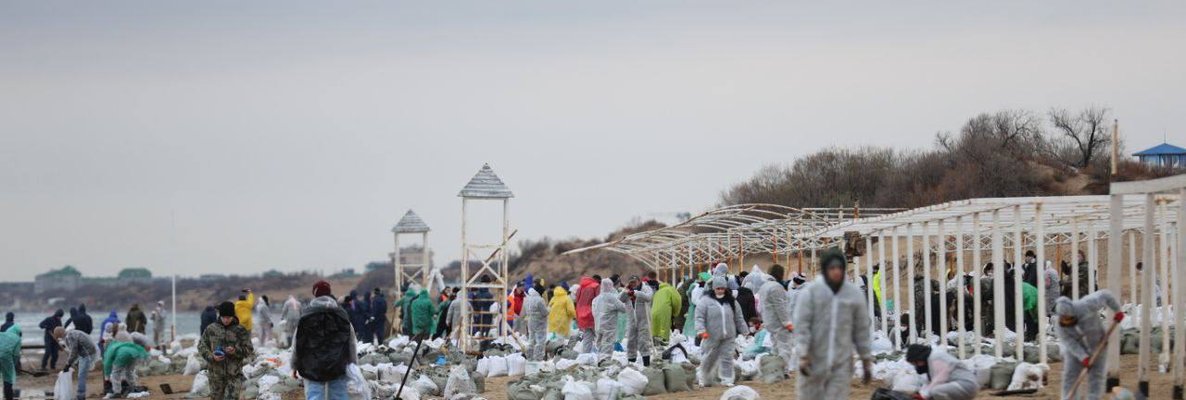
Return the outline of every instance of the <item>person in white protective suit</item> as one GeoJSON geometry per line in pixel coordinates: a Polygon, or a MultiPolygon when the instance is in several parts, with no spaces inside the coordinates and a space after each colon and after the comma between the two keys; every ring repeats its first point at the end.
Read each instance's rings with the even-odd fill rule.
{"type": "Polygon", "coordinates": [[[599,361],[609,358],[613,353],[617,330],[618,319],[627,312],[625,304],[619,299],[619,295],[612,280],[608,278],[603,278],[600,283],[598,296],[593,300],[592,307],[595,323],[595,338],[599,361]]]}
{"type": "Polygon", "coordinates": [[[626,350],[627,359],[632,363],[636,362],[636,357],[641,356],[644,366],[650,366],[651,355],[653,344],[653,338],[651,334],[651,306],[654,293],[650,286],[642,283],[639,277],[635,276],[630,278],[625,290],[618,296],[626,307],[627,313],[626,339],[627,343],[626,350]]]}
{"type": "Polygon", "coordinates": [[[933,349],[930,345],[912,344],[907,348],[906,361],[913,365],[917,373],[928,377],[928,383],[922,387],[914,397],[915,400],[971,400],[975,398],[979,387],[975,373],[969,369],[965,365],[942,349],[933,349]]]}
{"type": "Polygon", "coordinates": [[[711,279],[712,290],[704,294],[696,300],[695,321],[695,329],[701,340],[701,363],[697,371],[697,379],[701,387],[709,386],[711,373],[716,370],[721,383],[726,386],[733,386],[735,380],[734,365],[735,337],[748,333],[748,326],[743,316],[741,308],[733,296],[724,277],[718,276],[711,279]]]}
{"type": "Polygon", "coordinates": [[[302,306],[301,304],[294,296],[290,295],[284,303],[281,318],[284,323],[285,343],[285,347],[291,346],[293,338],[296,332],[297,322],[299,320],[302,306]]]}
{"type": "MultiPolygon", "coordinates": [[[[739,286],[736,279],[732,279],[729,275],[729,266],[725,263],[718,263],[714,268],[712,272],[712,278],[720,277],[724,279],[729,290],[737,290],[739,286]]],[[[710,281],[706,287],[711,288],[714,282],[710,281]]]]}
{"type": "Polygon", "coordinates": [[[524,320],[518,321],[521,323],[526,323],[530,345],[526,355],[527,359],[533,361],[543,361],[545,357],[545,351],[547,339],[547,326],[549,309],[542,296],[533,288],[529,289],[523,305],[522,312],[524,320]]]}
{"type": "Polygon", "coordinates": [[[800,355],[797,394],[799,399],[849,399],[853,371],[853,357],[855,352],[862,362],[863,384],[868,384],[872,380],[871,331],[864,294],[853,284],[845,279],[846,261],[842,252],[836,247],[824,252],[821,258],[822,275],[803,289],[797,302],[793,319],[797,337],[797,347],[804,350],[800,355]]]}
{"type": "Polygon", "coordinates": [[[799,296],[803,291],[804,286],[807,282],[806,276],[800,272],[795,272],[788,283],[787,295],[789,300],[788,303],[789,309],[791,310],[792,316],[796,307],[799,296]]]}
{"type": "Polygon", "coordinates": [[[1071,387],[1083,370],[1087,369],[1087,377],[1077,392],[1077,397],[1091,399],[1100,399],[1103,393],[1105,384],[1106,352],[1101,352],[1097,358],[1091,359],[1092,352],[1107,338],[1099,314],[1104,307],[1110,308],[1114,313],[1112,318],[1117,324],[1125,317],[1116,298],[1106,289],[1082,297],[1076,301],[1064,296],[1057,299],[1055,308],[1059,319],[1055,331],[1061,345],[1064,369],[1063,376],[1062,399],[1070,399],[1071,387]]]}
{"type": "Polygon", "coordinates": [[[757,293],[761,306],[761,316],[764,328],[769,336],[772,349],[772,353],[782,358],[788,367],[786,372],[790,372],[794,360],[793,341],[792,332],[793,332],[791,299],[789,294],[781,283],[785,270],[781,265],[776,264],[771,267],[769,274],[764,275],[765,281],[760,287],[757,293]]]}

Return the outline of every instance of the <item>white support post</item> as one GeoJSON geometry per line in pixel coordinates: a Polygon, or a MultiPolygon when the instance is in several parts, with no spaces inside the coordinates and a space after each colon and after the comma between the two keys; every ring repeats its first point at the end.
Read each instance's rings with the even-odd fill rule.
{"type": "Polygon", "coordinates": [[[1036,265],[1037,307],[1039,359],[1040,364],[1046,363],[1048,358],[1047,345],[1048,314],[1046,296],[1052,295],[1046,292],[1046,277],[1045,266],[1046,260],[1045,245],[1046,241],[1045,234],[1045,222],[1041,202],[1034,204],[1035,215],[1034,228],[1036,265]]]}
{"type": "Polygon", "coordinates": [[[1167,314],[1171,300],[1169,284],[1170,280],[1171,257],[1170,250],[1171,245],[1169,216],[1166,204],[1163,200],[1158,206],[1161,235],[1161,256],[1159,260],[1159,269],[1160,275],[1159,282],[1162,301],[1159,306],[1156,301],[1148,306],[1150,310],[1160,306],[1161,316],[1161,332],[1162,346],[1159,355],[1159,372],[1165,374],[1169,366],[1171,349],[1170,345],[1169,322],[1171,318],[1167,314]]]}
{"type": "Polygon", "coordinates": [[[1013,205],[1013,211],[1014,215],[1013,248],[1014,258],[1013,262],[1014,270],[1013,276],[1014,294],[1014,308],[1013,313],[1016,331],[1016,339],[1014,343],[1015,349],[1015,358],[1020,361],[1024,359],[1024,345],[1025,333],[1024,308],[1023,271],[1022,264],[1024,260],[1023,256],[1024,238],[1022,233],[1023,219],[1020,205],[1013,205]]]}
{"type": "Polygon", "coordinates": [[[938,224],[938,236],[937,270],[940,275],[939,282],[939,343],[946,343],[946,336],[948,332],[948,312],[947,308],[946,289],[948,280],[947,276],[946,257],[946,235],[944,221],[940,220],[938,224]]]}
{"type": "MultiPolygon", "coordinates": [[[[1138,385],[1143,388],[1147,388],[1149,380],[1149,368],[1151,352],[1151,312],[1142,312],[1140,319],[1138,370],[1138,385]]],[[[1142,248],[1144,261],[1149,265],[1155,265],[1154,234],[1154,218],[1156,211],[1154,200],[1154,194],[1146,194],[1144,204],[1144,228],[1142,234],[1143,244],[1142,248]]],[[[1150,267],[1141,273],[1142,281],[1142,287],[1141,292],[1144,309],[1150,309],[1153,302],[1153,285],[1154,267],[1150,267]]],[[[1149,393],[1142,393],[1147,397],[1149,393]]]]}
{"type": "Polygon", "coordinates": [[[890,270],[889,266],[886,262],[885,246],[887,242],[883,232],[879,230],[878,234],[878,246],[879,268],[878,281],[881,292],[878,300],[881,312],[881,330],[886,333],[896,345],[898,342],[897,335],[893,334],[892,330],[889,329],[888,318],[889,310],[887,307],[887,298],[890,293],[889,288],[886,283],[886,276],[890,270]]]}
{"type": "MultiPolygon", "coordinates": [[[[423,232],[422,235],[421,262],[421,270],[423,285],[424,288],[431,288],[430,275],[431,255],[428,240],[428,232],[423,232]]],[[[442,288],[438,288],[438,290],[444,290],[443,286],[442,288]]]]}
{"type": "Polygon", "coordinates": [[[1099,268],[1097,243],[1098,237],[1098,231],[1094,222],[1089,222],[1087,229],[1088,240],[1087,244],[1088,250],[1088,293],[1082,293],[1079,295],[1084,296],[1092,292],[1096,291],[1098,287],[1097,272],[1099,268]]]}
{"type": "MultiPolygon", "coordinates": [[[[1178,190],[1178,209],[1176,225],[1176,250],[1173,255],[1175,261],[1172,287],[1174,291],[1173,300],[1174,321],[1182,321],[1182,314],[1186,307],[1186,281],[1183,276],[1186,271],[1181,270],[1186,264],[1186,255],[1182,251],[1186,246],[1186,200],[1186,188],[1178,190]]],[[[1186,350],[1182,344],[1186,342],[1186,328],[1179,327],[1174,330],[1175,343],[1181,344],[1174,348],[1174,365],[1172,369],[1174,373],[1174,388],[1175,400],[1182,400],[1184,380],[1186,380],[1186,373],[1182,370],[1186,368],[1186,350]]]]}
{"type": "MultiPolygon", "coordinates": [[[[956,295],[957,331],[959,335],[958,346],[958,355],[961,360],[967,357],[965,342],[967,315],[965,307],[966,286],[964,274],[965,270],[964,262],[965,260],[964,234],[963,217],[956,217],[956,232],[955,236],[956,240],[956,279],[958,283],[956,295]]],[[[976,291],[980,291],[977,287],[976,291]]]]}
{"type": "Polygon", "coordinates": [[[907,259],[906,263],[907,273],[907,292],[906,294],[909,306],[909,325],[908,344],[914,344],[918,342],[918,320],[920,317],[916,311],[918,308],[916,303],[918,300],[915,296],[915,263],[913,241],[914,243],[913,228],[913,224],[907,224],[906,229],[906,255],[907,259]]]}
{"type": "Polygon", "coordinates": [[[1003,240],[999,210],[993,210],[991,219],[992,223],[991,230],[992,248],[991,255],[993,266],[993,292],[994,318],[993,322],[994,328],[994,354],[998,359],[1003,357],[1003,343],[1005,330],[1004,287],[1004,279],[1003,240]]]}
{"type": "Polygon", "coordinates": [[[973,355],[982,355],[982,347],[980,344],[984,334],[982,317],[983,309],[982,305],[983,287],[981,283],[983,279],[982,250],[982,240],[979,219],[980,213],[974,213],[972,217],[972,222],[973,226],[971,235],[973,239],[973,276],[976,277],[973,283],[973,322],[974,342],[973,355]]]}
{"type": "MultiPolygon", "coordinates": [[[[1123,195],[1112,194],[1109,200],[1110,208],[1109,219],[1108,256],[1108,289],[1117,296],[1118,300],[1122,300],[1121,291],[1120,268],[1124,238],[1121,233],[1123,229],[1123,195]]],[[[1110,361],[1107,366],[1107,373],[1108,381],[1115,384],[1119,384],[1120,337],[1118,329],[1110,336],[1107,355],[1110,361]]],[[[1129,231],[1129,255],[1133,255],[1136,249],[1136,243],[1132,241],[1132,235],[1129,231]]],[[[1132,283],[1130,294],[1136,286],[1135,273],[1130,276],[1132,283]]],[[[1130,272],[1136,271],[1131,262],[1128,266],[1130,272]]]]}
{"type": "MultiPolygon", "coordinates": [[[[921,290],[922,299],[914,298],[912,303],[919,301],[923,302],[923,314],[921,317],[924,322],[924,331],[922,337],[928,345],[934,331],[933,322],[934,311],[930,300],[931,292],[931,281],[932,264],[930,258],[930,248],[931,244],[930,225],[929,221],[922,224],[922,242],[921,256],[923,264],[923,277],[922,286],[915,290],[921,290]]],[[[910,251],[912,259],[915,253],[910,251]]]]}
{"type": "MultiPolygon", "coordinates": [[[[468,281],[471,275],[469,269],[469,262],[470,258],[468,246],[467,229],[467,213],[468,199],[463,197],[461,211],[461,256],[460,261],[462,285],[456,300],[466,301],[470,298],[468,288],[468,281]]],[[[470,349],[470,339],[473,334],[473,316],[471,312],[480,312],[472,307],[465,307],[460,307],[461,313],[461,330],[455,333],[458,338],[458,345],[464,352],[470,349]]]]}
{"type": "MultiPolygon", "coordinates": [[[[893,288],[894,310],[897,316],[899,316],[898,321],[900,326],[902,312],[900,272],[900,260],[897,227],[893,227],[891,231],[893,266],[892,276],[893,278],[893,288]]],[[[896,334],[892,334],[893,339],[898,349],[904,348],[904,344],[900,341],[900,335],[896,334]]],[[[907,328],[910,333],[912,329],[907,328]]]]}
{"type": "MultiPolygon", "coordinates": [[[[1138,242],[1136,241],[1135,232],[1131,230],[1127,232],[1128,248],[1128,261],[1127,268],[1129,272],[1130,281],[1129,292],[1130,303],[1135,304],[1140,304],[1139,289],[1139,283],[1137,277],[1136,263],[1137,261],[1138,242]]],[[[1114,211],[1114,214],[1122,214],[1123,210],[1121,208],[1120,211],[1114,211]]]]}
{"type": "Polygon", "coordinates": [[[1079,276],[1078,271],[1081,260],[1080,253],[1078,219],[1072,219],[1071,228],[1071,276],[1069,277],[1071,281],[1071,298],[1076,300],[1080,298],[1079,287],[1079,276]]]}

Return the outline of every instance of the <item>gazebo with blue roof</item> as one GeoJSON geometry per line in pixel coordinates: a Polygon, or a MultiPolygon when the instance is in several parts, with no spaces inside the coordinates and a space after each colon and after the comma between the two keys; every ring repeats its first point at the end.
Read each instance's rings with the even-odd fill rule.
{"type": "Polygon", "coordinates": [[[1186,149],[1166,143],[1163,143],[1140,152],[1134,153],[1133,156],[1137,157],[1141,163],[1151,166],[1157,167],[1180,168],[1186,165],[1186,149]]]}

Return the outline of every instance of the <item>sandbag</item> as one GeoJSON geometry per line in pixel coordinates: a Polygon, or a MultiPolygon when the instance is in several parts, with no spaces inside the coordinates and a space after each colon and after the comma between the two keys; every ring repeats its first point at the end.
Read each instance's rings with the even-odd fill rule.
{"type": "Polygon", "coordinates": [[[190,391],[186,396],[192,398],[209,397],[211,391],[207,374],[207,371],[203,370],[196,374],[192,383],[190,391]]]}
{"type": "Polygon", "coordinates": [[[648,384],[647,377],[637,370],[630,368],[626,368],[617,375],[617,382],[622,385],[622,393],[628,395],[642,394],[648,384]]]}
{"type": "Polygon", "coordinates": [[[667,392],[665,381],[665,375],[662,369],[650,367],[644,369],[642,372],[647,379],[647,383],[642,393],[645,396],[651,396],[668,393],[667,392]]]}
{"type": "Polygon", "coordinates": [[[455,394],[472,393],[477,393],[477,389],[473,381],[470,377],[465,367],[459,365],[453,367],[450,371],[443,393],[444,398],[452,398],[455,394]]]}
{"type": "Polygon", "coordinates": [[[524,380],[518,380],[520,381],[509,382],[507,386],[506,393],[508,400],[539,400],[539,396],[531,390],[531,388],[528,382],[524,380]]]}
{"type": "Polygon", "coordinates": [[[477,361],[476,366],[476,370],[477,374],[483,376],[487,376],[489,372],[489,367],[490,359],[487,357],[483,357],[477,361]]]}
{"type": "Polygon", "coordinates": [[[621,394],[623,389],[623,385],[615,380],[607,378],[600,378],[596,384],[596,390],[594,391],[595,397],[599,400],[617,400],[621,394]]]}
{"type": "Polygon", "coordinates": [[[508,376],[508,364],[505,357],[499,356],[488,357],[489,361],[487,377],[493,377],[508,376]]]}
{"type": "Polygon", "coordinates": [[[421,374],[414,382],[408,383],[413,387],[415,387],[420,394],[425,395],[432,396],[438,393],[438,388],[435,382],[425,374],[421,374]]]}
{"type": "Polygon", "coordinates": [[[666,388],[669,393],[682,392],[691,390],[691,388],[687,381],[687,376],[683,367],[675,364],[670,364],[664,367],[663,366],[664,382],[666,388]]]}
{"type": "Polygon", "coordinates": [[[202,370],[201,363],[196,355],[190,355],[187,359],[184,367],[183,374],[187,376],[196,374],[202,370]]]}
{"type": "Polygon", "coordinates": [[[991,373],[990,388],[994,390],[1003,390],[1007,388],[1011,382],[1013,373],[1018,363],[1011,361],[1001,361],[992,366],[991,373]]]}
{"type": "Polygon", "coordinates": [[[59,372],[54,388],[54,400],[72,400],[75,396],[72,374],[69,372],[59,372]]]}
{"type": "Polygon", "coordinates": [[[780,382],[786,379],[786,362],[782,357],[774,355],[768,355],[760,358],[759,363],[759,378],[762,383],[769,384],[780,382]]]}
{"type": "Polygon", "coordinates": [[[577,382],[570,376],[566,376],[565,382],[561,392],[564,396],[564,400],[594,400],[593,394],[589,387],[583,384],[577,382]]]}
{"type": "Polygon", "coordinates": [[[759,366],[756,360],[747,360],[735,362],[735,369],[737,373],[735,376],[738,382],[745,381],[750,381],[756,378],[759,373],[759,366]]]}
{"type": "Polygon", "coordinates": [[[727,389],[722,395],[720,399],[723,400],[758,400],[761,398],[756,390],[744,385],[740,385],[727,389]]]}
{"type": "Polygon", "coordinates": [[[505,357],[507,368],[507,376],[523,376],[525,373],[527,360],[525,358],[521,353],[517,353],[505,357]]]}

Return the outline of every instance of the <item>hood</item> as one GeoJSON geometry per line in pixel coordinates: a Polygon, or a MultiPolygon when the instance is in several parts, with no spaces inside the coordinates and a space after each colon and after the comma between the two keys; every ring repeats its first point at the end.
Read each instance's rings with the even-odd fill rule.
{"type": "Polygon", "coordinates": [[[110,320],[118,320],[118,313],[114,310],[112,310],[109,315],[108,318],[110,320]]]}
{"type": "Polygon", "coordinates": [[[64,311],[62,309],[58,309],[54,312],[53,316],[60,318],[64,315],[64,311]]]}
{"type": "Polygon", "coordinates": [[[671,287],[668,283],[664,282],[660,282],[659,284],[659,288],[661,289],[671,287]]]}
{"type": "Polygon", "coordinates": [[[716,287],[728,288],[727,281],[723,276],[719,276],[712,278],[710,286],[715,289],[716,287]]]}
{"type": "Polygon", "coordinates": [[[7,312],[5,318],[6,322],[14,322],[15,316],[16,315],[12,312],[7,312]]]}
{"type": "Polygon", "coordinates": [[[87,312],[85,304],[80,304],[78,308],[78,312],[81,314],[85,314],[87,312]]]}
{"type": "Polygon", "coordinates": [[[528,290],[527,295],[529,297],[541,297],[539,293],[533,288],[532,288],[528,290]]]}
{"type": "Polygon", "coordinates": [[[214,306],[210,305],[209,305],[204,309],[204,313],[216,313],[216,310],[214,306]]]}
{"type": "Polygon", "coordinates": [[[422,289],[419,291],[418,298],[430,299],[429,298],[430,295],[428,290],[426,289],[422,289]]]}
{"type": "Polygon", "coordinates": [[[1081,314],[1085,314],[1074,304],[1074,301],[1067,297],[1063,296],[1056,299],[1055,310],[1056,314],[1060,316],[1073,316],[1078,318],[1083,317],[1081,314]]]}
{"type": "Polygon", "coordinates": [[[129,311],[140,311],[140,306],[137,304],[136,304],[132,306],[129,311]]]}
{"type": "Polygon", "coordinates": [[[844,255],[839,248],[834,247],[827,250],[821,255],[820,266],[821,275],[828,284],[834,287],[843,283],[845,279],[844,273],[846,273],[846,261],[844,255]],[[835,261],[839,261],[841,265],[842,275],[838,282],[833,282],[828,280],[828,273],[824,268],[835,261]]]}
{"type": "Polygon", "coordinates": [[[713,270],[712,276],[713,275],[719,275],[723,276],[728,274],[728,265],[725,263],[718,263],[713,270]]]}
{"type": "Polygon", "coordinates": [[[563,288],[564,287],[558,286],[553,289],[553,296],[556,297],[563,297],[568,296],[568,292],[563,288]]]}
{"type": "Polygon", "coordinates": [[[580,285],[582,287],[590,287],[593,285],[595,285],[599,283],[596,281],[591,277],[586,276],[581,278],[580,285]]]}
{"type": "Polygon", "coordinates": [[[612,280],[608,278],[603,278],[600,285],[600,294],[612,294],[616,293],[612,280]]]}

